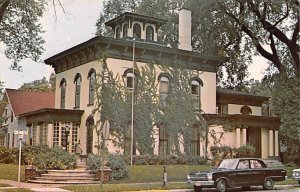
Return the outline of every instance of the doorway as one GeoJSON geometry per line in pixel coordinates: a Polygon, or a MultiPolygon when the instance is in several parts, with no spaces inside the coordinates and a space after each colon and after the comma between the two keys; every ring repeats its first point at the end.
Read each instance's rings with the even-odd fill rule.
{"type": "Polygon", "coordinates": [[[88,117],[86,123],[87,132],[86,139],[86,153],[88,154],[93,153],[93,133],[94,121],[93,117],[88,117]]]}
{"type": "Polygon", "coordinates": [[[252,146],[255,147],[256,152],[255,153],[255,157],[257,158],[261,158],[262,156],[261,151],[262,153],[261,146],[261,128],[255,127],[248,127],[247,132],[247,144],[252,146]]]}

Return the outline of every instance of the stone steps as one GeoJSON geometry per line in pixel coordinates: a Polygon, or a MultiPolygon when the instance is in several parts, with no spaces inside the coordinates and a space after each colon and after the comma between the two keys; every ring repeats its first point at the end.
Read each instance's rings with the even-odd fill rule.
{"type": "Polygon", "coordinates": [[[265,159],[263,160],[264,162],[267,166],[268,167],[282,167],[285,165],[281,164],[283,163],[277,160],[269,159],[265,159]]]}
{"type": "Polygon", "coordinates": [[[74,170],[48,170],[46,174],[42,174],[34,179],[29,180],[29,182],[34,183],[54,184],[95,184],[100,182],[96,181],[96,177],[95,176],[91,171],[87,170],[80,170],[76,169],[74,170]]]}

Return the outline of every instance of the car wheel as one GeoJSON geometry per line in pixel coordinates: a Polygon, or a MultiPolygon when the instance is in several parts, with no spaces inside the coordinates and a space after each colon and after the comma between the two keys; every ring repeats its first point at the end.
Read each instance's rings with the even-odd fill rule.
{"type": "Polygon", "coordinates": [[[263,187],[265,190],[272,190],[274,187],[274,181],[270,178],[266,178],[264,182],[263,187]]]}
{"type": "Polygon", "coordinates": [[[197,192],[201,192],[202,191],[202,187],[200,186],[194,186],[194,191],[197,192]]]}
{"type": "Polygon", "coordinates": [[[298,182],[299,186],[300,184],[300,179],[298,182]]]}
{"type": "Polygon", "coordinates": [[[217,183],[217,185],[216,186],[219,192],[225,192],[226,190],[226,181],[224,179],[220,179],[217,183]]]}

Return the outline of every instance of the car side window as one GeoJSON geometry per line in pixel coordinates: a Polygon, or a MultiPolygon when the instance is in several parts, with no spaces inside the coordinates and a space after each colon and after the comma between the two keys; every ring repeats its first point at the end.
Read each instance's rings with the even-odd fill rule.
{"type": "Polygon", "coordinates": [[[240,160],[238,164],[237,169],[249,169],[249,161],[247,160],[240,160]]]}
{"type": "Polygon", "coordinates": [[[252,169],[259,168],[263,168],[263,165],[261,164],[262,163],[256,160],[250,160],[250,165],[252,169]]]}

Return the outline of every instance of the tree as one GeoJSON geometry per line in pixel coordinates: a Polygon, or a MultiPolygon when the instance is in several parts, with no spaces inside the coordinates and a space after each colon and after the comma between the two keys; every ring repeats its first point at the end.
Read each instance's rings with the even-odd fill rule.
{"type": "Polygon", "coordinates": [[[25,83],[18,89],[21,90],[33,91],[42,92],[55,92],[55,76],[53,72],[50,77],[49,81],[44,77],[40,80],[35,80],[29,83],[25,83]]]}
{"type": "Polygon", "coordinates": [[[38,61],[40,56],[44,51],[43,47],[44,41],[40,34],[43,33],[41,23],[40,25],[39,20],[42,16],[44,11],[47,4],[45,0],[0,0],[0,40],[4,43],[6,47],[5,52],[6,57],[13,60],[13,64],[11,65],[11,69],[16,70],[21,70],[21,66],[17,63],[24,59],[29,58],[35,61],[38,61]]]}

